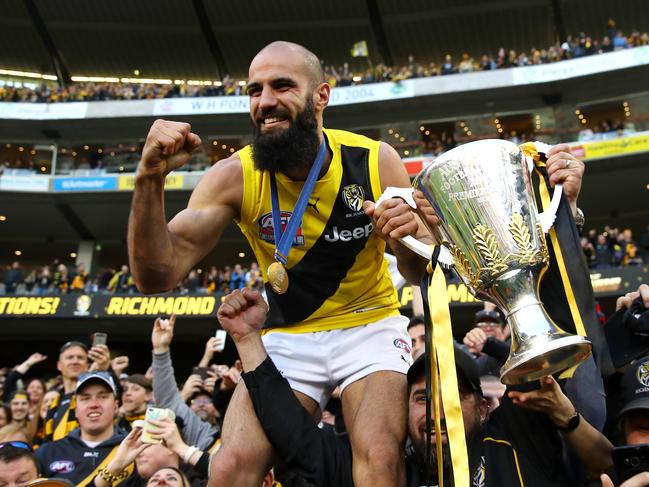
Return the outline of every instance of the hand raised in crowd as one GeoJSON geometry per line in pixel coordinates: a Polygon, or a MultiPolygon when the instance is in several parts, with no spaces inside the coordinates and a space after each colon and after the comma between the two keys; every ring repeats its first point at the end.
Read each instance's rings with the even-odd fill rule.
{"type": "MultiPolygon", "coordinates": [[[[109,473],[113,475],[118,475],[126,469],[130,464],[134,462],[137,456],[145,449],[151,445],[141,443],[142,427],[134,427],[131,431],[121,442],[113,458],[106,467],[109,473]]],[[[102,485],[110,485],[98,476],[102,485]]]]}
{"type": "Polygon", "coordinates": [[[16,370],[20,373],[24,375],[30,368],[39,363],[47,359],[47,356],[41,354],[37,352],[29,356],[23,363],[16,367],[16,370]]]}
{"type": "Polygon", "coordinates": [[[143,148],[141,160],[138,169],[138,174],[154,175],[163,177],[186,164],[194,150],[202,144],[200,137],[191,131],[191,125],[187,123],[170,121],[158,119],[153,124],[148,134],[143,148]]]}
{"type": "Polygon", "coordinates": [[[627,309],[630,307],[632,302],[639,297],[641,297],[645,308],[649,308],[649,285],[645,284],[639,286],[638,291],[630,292],[625,295],[618,298],[616,302],[616,311],[624,308],[627,309]]]}
{"type": "Polygon", "coordinates": [[[221,376],[221,382],[219,386],[222,391],[234,389],[238,383],[241,379],[242,367],[241,361],[237,360],[234,365],[226,372],[221,376]]]}
{"type": "Polygon", "coordinates": [[[513,404],[535,411],[542,413],[548,416],[557,427],[566,427],[569,421],[575,415],[575,409],[569,398],[564,394],[556,380],[551,376],[546,376],[539,380],[541,388],[528,392],[509,391],[507,394],[512,400],[513,404]]]}
{"type": "Polygon", "coordinates": [[[563,191],[574,213],[576,210],[576,203],[580,190],[585,169],[585,164],[580,160],[571,154],[569,144],[559,144],[552,147],[546,155],[547,157],[546,168],[551,185],[559,184],[563,184],[563,191]]]}
{"type": "Polygon", "coordinates": [[[216,382],[219,378],[215,372],[211,370],[207,371],[208,376],[207,378],[203,380],[203,387],[208,393],[212,394],[214,390],[216,382]]]}
{"type": "Polygon", "coordinates": [[[199,364],[200,367],[208,367],[216,351],[223,342],[223,339],[212,337],[206,342],[204,354],[199,364]]]}
{"type": "Polygon", "coordinates": [[[201,376],[197,374],[193,374],[188,377],[183,386],[180,392],[182,399],[186,402],[196,393],[202,389],[203,383],[201,376]]]}
{"type": "Polygon", "coordinates": [[[153,367],[151,364],[147,370],[145,374],[144,374],[147,379],[151,381],[153,380],[153,367]]]}
{"type": "Polygon", "coordinates": [[[465,336],[462,342],[468,347],[470,352],[477,355],[481,353],[488,338],[484,331],[477,327],[469,331],[465,336]]]}
{"type": "Polygon", "coordinates": [[[89,368],[90,371],[106,371],[110,366],[111,359],[110,356],[110,352],[107,346],[102,344],[93,346],[88,352],[88,357],[92,362],[89,368]]]}
{"type": "Polygon", "coordinates": [[[157,354],[161,354],[169,351],[170,344],[173,338],[174,327],[176,320],[176,315],[173,313],[169,319],[165,319],[157,318],[154,323],[152,334],[152,340],[153,352],[157,354]]]}
{"type": "MultiPolygon", "coordinates": [[[[642,472],[635,475],[618,486],[620,487],[644,487],[649,486],[649,472],[642,472]]],[[[609,476],[605,474],[602,474],[601,479],[602,487],[614,487],[613,483],[609,476]]]]}
{"type": "Polygon", "coordinates": [[[129,364],[129,356],[119,356],[114,358],[111,362],[111,367],[115,373],[118,377],[122,373],[128,368],[129,364]]]}
{"type": "Polygon", "coordinates": [[[236,290],[226,296],[217,313],[219,321],[225,330],[228,332],[235,342],[243,339],[250,334],[257,334],[265,321],[268,309],[268,306],[259,292],[245,288],[240,290],[236,290]]]}

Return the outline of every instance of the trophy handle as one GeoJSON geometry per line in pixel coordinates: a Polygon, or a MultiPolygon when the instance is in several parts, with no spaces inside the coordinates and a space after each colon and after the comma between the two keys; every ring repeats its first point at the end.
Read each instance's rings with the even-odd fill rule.
{"type": "MultiPolygon", "coordinates": [[[[414,188],[387,187],[376,202],[376,206],[380,205],[383,201],[396,197],[402,198],[409,206],[416,210],[417,208],[413,196],[414,188]]],[[[428,260],[432,259],[434,245],[426,244],[409,235],[398,239],[401,243],[412,251],[428,260]]],[[[443,268],[450,269],[453,265],[453,259],[448,249],[444,246],[440,246],[440,253],[437,261],[443,268]]]]}
{"type": "MultiPolygon", "coordinates": [[[[547,210],[538,214],[539,219],[543,233],[547,234],[552,227],[556,218],[556,215],[563,191],[562,183],[555,186],[550,206],[547,210]]],[[[532,142],[537,152],[545,154],[549,151],[552,146],[542,142],[537,141],[532,142]]],[[[532,156],[524,151],[528,169],[531,174],[535,167],[534,160],[532,156]]]]}

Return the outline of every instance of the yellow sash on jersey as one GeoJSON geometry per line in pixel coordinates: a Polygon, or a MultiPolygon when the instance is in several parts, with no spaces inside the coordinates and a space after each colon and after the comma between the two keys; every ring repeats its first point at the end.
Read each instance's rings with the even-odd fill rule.
{"type": "MultiPolygon", "coordinates": [[[[92,483],[94,479],[98,474],[99,471],[107,467],[108,464],[112,461],[115,456],[120,445],[118,443],[106,457],[87,477],[77,484],[77,487],[84,487],[92,483]]],[[[120,480],[111,485],[118,485],[132,474],[134,470],[134,463],[132,463],[125,468],[128,473],[125,479],[120,480]]]]}

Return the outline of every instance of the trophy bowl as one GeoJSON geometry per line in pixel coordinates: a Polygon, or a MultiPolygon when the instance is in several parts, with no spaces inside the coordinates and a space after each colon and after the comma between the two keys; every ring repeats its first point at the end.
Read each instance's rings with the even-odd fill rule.
{"type": "Polygon", "coordinates": [[[524,153],[516,144],[502,140],[481,140],[457,147],[439,156],[415,178],[413,183],[419,214],[437,241],[446,247],[452,256],[455,270],[466,286],[477,298],[495,303],[504,313],[511,328],[511,348],[509,358],[501,370],[501,381],[505,384],[520,384],[563,371],[585,360],[591,354],[592,344],[582,336],[565,333],[550,318],[539,299],[538,292],[540,278],[549,261],[549,253],[534,201],[529,173],[524,153]]]}

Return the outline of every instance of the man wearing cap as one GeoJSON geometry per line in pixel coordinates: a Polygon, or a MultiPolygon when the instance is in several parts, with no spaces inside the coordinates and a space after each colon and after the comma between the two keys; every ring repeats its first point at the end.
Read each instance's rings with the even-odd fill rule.
{"type": "MultiPolygon", "coordinates": [[[[508,392],[498,410],[490,415],[480,387],[479,374],[474,360],[456,346],[455,357],[471,474],[474,486],[574,486],[562,463],[562,447],[559,432],[582,461],[590,477],[597,478],[612,462],[610,454],[612,446],[605,437],[580,416],[554,379],[550,377],[543,378],[540,388],[526,392],[508,392]]],[[[246,290],[234,292],[227,296],[219,309],[219,321],[233,338],[246,372],[242,375],[261,425],[282,460],[316,486],[352,486],[351,451],[347,442],[320,429],[292,395],[290,388],[266,353],[258,331],[264,321],[267,307],[260,294],[246,290]]],[[[424,475],[426,432],[426,397],[424,356],[422,354],[408,370],[408,431],[410,446],[406,460],[409,486],[417,486],[436,481],[435,450],[431,451],[432,475],[428,480],[424,475]]],[[[446,436],[443,432],[444,459],[449,459],[446,436]]],[[[450,471],[450,464],[444,464],[445,473],[450,471]]]]}
{"type": "Polygon", "coordinates": [[[649,357],[644,357],[631,364],[624,374],[619,384],[620,410],[618,414],[620,428],[623,439],[623,444],[632,445],[649,443],[649,357]]]}
{"type": "Polygon", "coordinates": [[[31,447],[27,443],[15,441],[0,443],[0,486],[7,487],[15,487],[22,486],[38,477],[38,464],[31,447]]]}
{"type": "MultiPolygon", "coordinates": [[[[90,485],[95,477],[103,470],[110,461],[111,453],[119,447],[124,435],[116,432],[114,424],[118,409],[117,390],[113,378],[108,372],[94,371],[80,375],[75,389],[76,399],[76,418],[80,427],[71,432],[63,439],[45,444],[38,449],[37,454],[41,472],[44,476],[68,479],[78,486],[90,485]]],[[[126,478],[133,471],[130,466],[119,480],[126,478]]]]}
{"type": "Polygon", "coordinates": [[[47,413],[45,427],[45,436],[43,442],[54,441],[64,438],[70,432],[79,426],[75,416],[75,400],[74,393],[78,377],[89,370],[89,359],[93,361],[92,370],[107,371],[110,365],[110,354],[106,345],[97,345],[90,349],[81,341],[69,341],[61,347],[57,364],[57,369],[61,374],[63,382],[59,397],[53,401],[47,413]]]}
{"type": "Polygon", "coordinates": [[[509,340],[510,330],[501,314],[496,309],[485,309],[478,311],[475,315],[475,327],[465,335],[463,342],[469,352],[476,358],[476,362],[480,375],[500,375],[500,369],[508,358],[510,346],[509,340]]]}

